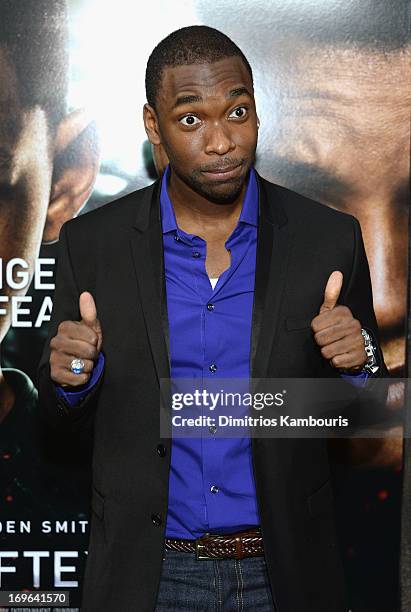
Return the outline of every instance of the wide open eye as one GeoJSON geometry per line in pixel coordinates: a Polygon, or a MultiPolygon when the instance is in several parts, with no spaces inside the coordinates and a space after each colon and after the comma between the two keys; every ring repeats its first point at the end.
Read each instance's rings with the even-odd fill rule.
{"type": "Polygon", "coordinates": [[[232,118],[237,119],[241,119],[245,118],[248,112],[248,110],[245,106],[241,106],[236,108],[230,113],[229,117],[232,118]]]}
{"type": "Polygon", "coordinates": [[[189,114],[179,119],[179,122],[183,125],[187,127],[191,127],[201,122],[200,121],[195,115],[189,114]]]}

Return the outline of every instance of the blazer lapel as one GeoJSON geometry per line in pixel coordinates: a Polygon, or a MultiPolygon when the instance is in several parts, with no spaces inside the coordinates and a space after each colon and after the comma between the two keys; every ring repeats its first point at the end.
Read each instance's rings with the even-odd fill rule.
{"type": "Polygon", "coordinates": [[[287,217],[280,203],[274,186],[259,177],[259,202],[260,210],[258,234],[252,328],[250,364],[251,378],[264,378],[267,374],[268,364],[278,327],[280,308],[284,292],[288,265],[293,237],[287,225],[287,217]]]}
{"type": "Polygon", "coordinates": [[[158,380],[170,378],[169,339],[165,282],[163,246],[159,199],[160,191],[160,181],[157,182],[147,190],[138,206],[133,235],[130,241],[133,262],[147,333],[156,370],[158,380]]]}

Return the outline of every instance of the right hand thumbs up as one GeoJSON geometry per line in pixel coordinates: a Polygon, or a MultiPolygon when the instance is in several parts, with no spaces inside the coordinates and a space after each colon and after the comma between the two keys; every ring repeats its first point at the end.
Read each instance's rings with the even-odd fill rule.
{"type": "Polygon", "coordinates": [[[97,308],[92,294],[86,291],[81,293],[79,299],[80,321],[74,321],[66,320],[61,322],[58,327],[57,334],[50,340],[50,375],[53,381],[62,386],[69,386],[76,387],[87,383],[98,357],[102,344],[102,331],[100,322],[97,316],[97,308]],[[84,363],[84,368],[82,372],[77,374],[71,370],[72,359],[81,359],[84,363]]]}
{"type": "Polygon", "coordinates": [[[98,337],[97,348],[99,353],[101,348],[102,342],[102,332],[100,323],[97,317],[97,311],[94,299],[91,293],[87,292],[82,292],[79,298],[79,305],[80,313],[82,320],[85,324],[96,332],[98,337]]]}

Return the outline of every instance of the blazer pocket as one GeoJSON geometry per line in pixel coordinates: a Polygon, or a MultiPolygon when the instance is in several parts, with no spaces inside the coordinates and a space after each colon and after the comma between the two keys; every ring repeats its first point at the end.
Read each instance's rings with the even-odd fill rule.
{"type": "Polygon", "coordinates": [[[323,514],[329,514],[333,507],[333,496],[331,484],[331,480],[327,480],[319,489],[310,495],[307,499],[308,508],[309,514],[313,517],[323,514]]]}
{"type": "Polygon", "coordinates": [[[104,517],[104,504],[105,502],[104,497],[93,485],[92,489],[91,500],[91,508],[94,513],[102,520],[104,517]]]}
{"type": "Polygon", "coordinates": [[[301,329],[310,328],[311,326],[311,322],[313,317],[288,317],[285,321],[285,325],[287,330],[289,331],[301,329]]]}

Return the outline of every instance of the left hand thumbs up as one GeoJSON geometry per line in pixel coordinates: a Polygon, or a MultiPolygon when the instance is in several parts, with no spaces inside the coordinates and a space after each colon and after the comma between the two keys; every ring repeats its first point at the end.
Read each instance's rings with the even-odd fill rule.
{"type": "Polygon", "coordinates": [[[364,347],[364,342],[361,332],[361,323],[353,317],[351,311],[347,306],[337,305],[342,288],[343,280],[343,275],[341,271],[333,271],[329,277],[324,292],[324,298],[319,310],[319,314],[312,320],[311,325],[315,341],[320,348],[322,356],[329,361],[333,367],[349,371],[355,372],[362,368],[367,358],[364,347]]]}

